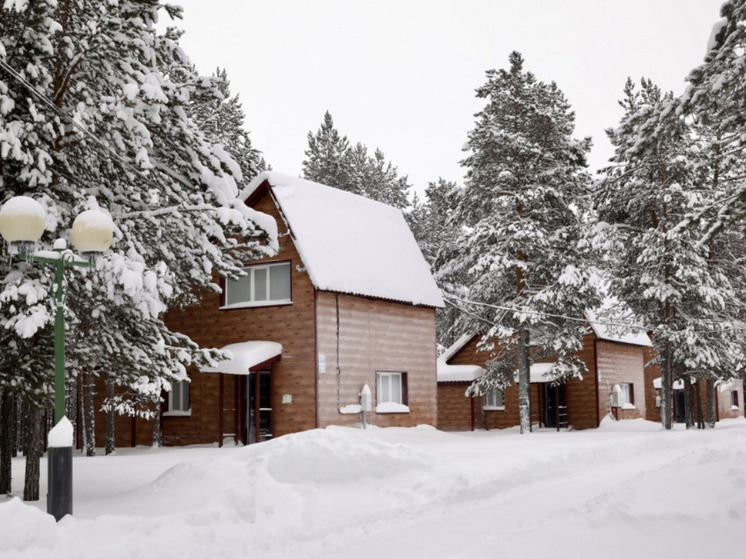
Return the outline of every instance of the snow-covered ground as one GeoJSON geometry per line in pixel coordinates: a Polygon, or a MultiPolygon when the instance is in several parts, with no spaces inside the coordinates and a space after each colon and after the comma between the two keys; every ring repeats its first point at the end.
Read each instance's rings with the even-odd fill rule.
{"type": "MultiPolygon", "coordinates": [[[[342,427],[311,431],[244,448],[189,447],[120,449],[115,455],[74,459],[75,515],[56,524],[43,510],[46,503],[26,504],[16,498],[0,502],[0,557],[123,558],[259,557],[264,558],[456,558],[579,558],[744,557],[742,532],[746,515],[746,419],[721,421],[715,430],[663,432],[658,425],[642,421],[604,423],[599,430],[568,432],[541,431],[523,437],[514,432],[443,433],[429,427],[356,430],[342,427]]],[[[14,462],[14,487],[21,492],[22,460],[14,462]]]]}

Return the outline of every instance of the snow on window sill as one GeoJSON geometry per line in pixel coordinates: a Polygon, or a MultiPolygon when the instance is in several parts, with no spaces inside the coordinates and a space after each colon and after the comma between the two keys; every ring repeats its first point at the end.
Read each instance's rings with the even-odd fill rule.
{"type": "Polygon", "coordinates": [[[503,411],[505,410],[505,406],[483,406],[483,410],[486,411],[503,411]]]}
{"type": "Polygon", "coordinates": [[[342,407],[338,410],[342,414],[357,414],[361,413],[362,409],[360,404],[351,404],[342,407]]]}
{"type": "Polygon", "coordinates": [[[409,406],[398,403],[392,402],[384,402],[376,406],[376,413],[382,414],[391,413],[409,413],[410,411],[409,406]]]}
{"type": "Polygon", "coordinates": [[[162,417],[188,417],[192,415],[192,412],[191,407],[189,410],[183,411],[177,410],[167,411],[162,413],[162,417]]]}
{"type": "Polygon", "coordinates": [[[626,403],[621,406],[621,409],[626,410],[632,410],[636,409],[636,406],[634,404],[626,403]]]}
{"type": "Polygon", "coordinates": [[[219,307],[219,310],[228,310],[259,307],[278,306],[292,305],[292,300],[286,299],[288,300],[273,300],[269,301],[247,302],[236,303],[223,305],[219,307]]]}
{"type": "Polygon", "coordinates": [[[740,407],[736,405],[732,405],[731,408],[731,410],[740,410],[740,407]]]}

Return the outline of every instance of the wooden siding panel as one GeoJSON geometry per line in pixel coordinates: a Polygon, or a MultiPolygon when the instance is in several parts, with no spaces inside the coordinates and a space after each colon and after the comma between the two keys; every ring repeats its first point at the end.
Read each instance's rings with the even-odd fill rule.
{"type": "Polygon", "coordinates": [[[634,419],[647,417],[647,404],[645,390],[645,379],[644,368],[645,360],[643,347],[597,340],[597,350],[599,389],[599,413],[601,418],[611,413],[618,419],[634,419]],[[621,408],[611,408],[610,399],[613,387],[620,383],[633,383],[634,404],[636,409],[630,410],[625,410],[621,408]]]}
{"type": "Polygon", "coordinates": [[[400,414],[379,414],[373,411],[366,417],[370,423],[381,426],[411,426],[419,424],[437,425],[435,314],[433,309],[341,294],[319,292],[317,302],[317,343],[319,355],[325,357],[326,373],[319,373],[319,423],[321,427],[334,424],[354,425],[360,422],[360,414],[340,414],[339,408],[359,403],[359,394],[364,384],[371,388],[374,411],[376,403],[376,371],[403,372],[407,374],[408,404],[411,412],[400,414]],[[339,352],[339,370],[336,364],[339,352]]]}

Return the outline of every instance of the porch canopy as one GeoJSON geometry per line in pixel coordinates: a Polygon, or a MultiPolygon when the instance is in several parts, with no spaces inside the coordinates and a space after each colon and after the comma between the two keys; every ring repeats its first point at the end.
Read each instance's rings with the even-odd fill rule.
{"type": "Polygon", "coordinates": [[[283,349],[280,343],[268,341],[248,341],[244,342],[236,343],[225,345],[221,350],[230,354],[231,358],[227,360],[219,362],[216,368],[205,367],[200,370],[204,373],[221,373],[237,375],[248,375],[250,371],[268,362],[278,359],[281,355],[283,349]]]}

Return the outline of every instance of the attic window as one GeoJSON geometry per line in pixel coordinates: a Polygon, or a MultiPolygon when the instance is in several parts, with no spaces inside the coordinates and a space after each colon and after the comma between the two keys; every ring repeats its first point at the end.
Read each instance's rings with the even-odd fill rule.
{"type": "Polygon", "coordinates": [[[275,263],[255,265],[245,268],[246,275],[236,280],[226,278],[224,285],[224,304],[221,308],[237,308],[255,306],[265,306],[291,303],[291,275],[290,262],[275,263]]]}

